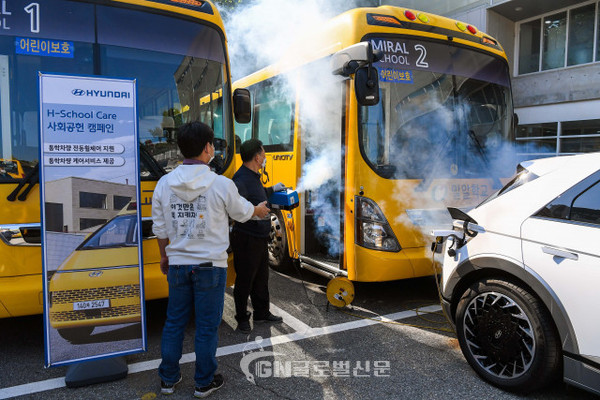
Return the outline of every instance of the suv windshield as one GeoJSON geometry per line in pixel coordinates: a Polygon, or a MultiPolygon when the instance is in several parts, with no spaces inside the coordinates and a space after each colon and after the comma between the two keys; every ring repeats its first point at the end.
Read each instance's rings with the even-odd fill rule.
{"type": "Polygon", "coordinates": [[[463,178],[488,177],[492,175],[492,158],[497,155],[512,131],[513,116],[507,63],[503,60],[483,53],[439,43],[420,40],[407,40],[395,38],[370,39],[374,49],[384,51],[384,58],[375,65],[379,73],[381,102],[376,106],[361,107],[359,112],[361,149],[363,156],[374,171],[385,178],[406,179],[463,178]]]}
{"type": "MultiPolygon", "coordinates": [[[[0,30],[0,67],[6,79],[0,79],[1,114],[0,167],[0,182],[11,182],[24,177],[39,159],[39,115],[38,72],[74,75],[96,75],[130,79],[135,78],[137,87],[139,140],[144,149],[167,171],[173,168],[181,158],[175,140],[180,124],[193,120],[201,120],[213,127],[216,137],[232,142],[231,120],[225,117],[229,115],[229,93],[223,39],[216,29],[190,21],[118,7],[61,0],[47,0],[40,3],[40,33],[35,35],[27,29],[15,26],[10,30],[0,30]],[[52,49],[55,45],[65,53],[42,52],[43,48],[52,49]],[[58,25],[50,21],[62,21],[58,25]]],[[[140,169],[142,179],[157,179],[160,168],[148,168],[148,158],[142,157],[140,169]]],[[[228,148],[222,153],[225,161],[231,159],[228,148]]]]}

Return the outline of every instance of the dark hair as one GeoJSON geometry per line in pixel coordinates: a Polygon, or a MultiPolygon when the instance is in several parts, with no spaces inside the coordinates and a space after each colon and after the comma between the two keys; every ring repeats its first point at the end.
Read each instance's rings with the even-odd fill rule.
{"type": "Polygon", "coordinates": [[[261,153],[263,149],[262,150],[263,145],[262,141],[257,139],[253,138],[244,142],[240,147],[240,153],[242,161],[245,162],[251,161],[254,157],[256,155],[261,153]]]}
{"type": "Polygon", "coordinates": [[[203,151],[207,143],[213,143],[214,139],[214,131],[207,125],[198,121],[194,121],[181,125],[178,130],[177,139],[177,144],[182,154],[186,158],[193,158],[199,156],[203,151]]]}

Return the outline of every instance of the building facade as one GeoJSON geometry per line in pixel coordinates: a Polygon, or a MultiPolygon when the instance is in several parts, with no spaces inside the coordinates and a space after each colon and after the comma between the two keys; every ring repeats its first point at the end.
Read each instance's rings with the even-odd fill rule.
{"type": "Polygon", "coordinates": [[[48,231],[61,232],[87,232],[94,231],[98,226],[103,224],[116,215],[131,201],[135,201],[136,187],[132,185],[74,177],[69,177],[46,183],[45,205],[46,211],[46,227],[48,231]]]}
{"type": "Polygon", "coordinates": [[[430,0],[426,1],[410,0],[381,0],[379,4],[401,6],[454,18],[473,25],[496,38],[503,46],[508,56],[511,70],[515,111],[519,119],[516,139],[520,146],[520,152],[532,156],[555,154],[571,154],[596,151],[600,151],[600,1],[546,0],[542,1],[522,0],[430,0]]]}

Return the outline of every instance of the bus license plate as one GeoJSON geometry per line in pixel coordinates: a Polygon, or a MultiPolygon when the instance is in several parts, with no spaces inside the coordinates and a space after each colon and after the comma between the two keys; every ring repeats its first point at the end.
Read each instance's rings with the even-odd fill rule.
{"type": "Polygon", "coordinates": [[[73,309],[76,310],[82,310],[99,309],[106,308],[110,307],[110,303],[109,299],[105,299],[103,300],[99,300],[87,301],[77,302],[73,303],[73,309]]]}

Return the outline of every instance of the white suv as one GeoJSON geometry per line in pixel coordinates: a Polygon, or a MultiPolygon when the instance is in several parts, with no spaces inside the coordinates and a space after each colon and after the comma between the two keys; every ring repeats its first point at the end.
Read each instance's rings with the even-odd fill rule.
{"type": "Polygon", "coordinates": [[[446,237],[443,271],[442,294],[444,309],[456,325],[457,334],[463,354],[474,370],[485,380],[503,389],[518,392],[529,392],[548,384],[553,378],[561,376],[568,382],[600,395],[600,152],[581,155],[556,157],[524,162],[515,177],[503,188],[466,214],[456,209],[449,209],[454,219],[454,231],[434,231],[438,245],[446,237]]]}

